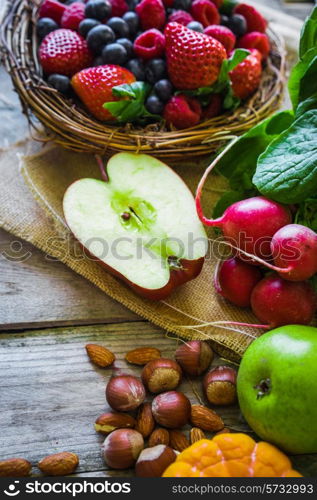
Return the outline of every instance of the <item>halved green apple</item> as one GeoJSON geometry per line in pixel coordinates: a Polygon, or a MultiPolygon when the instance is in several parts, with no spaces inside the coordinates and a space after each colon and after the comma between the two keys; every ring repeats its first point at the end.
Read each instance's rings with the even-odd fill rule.
{"type": "Polygon", "coordinates": [[[205,231],[197,216],[193,196],[181,178],[169,167],[153,157],[143,154],[120,153],[113,156],[108,162],[107,171],[109,182],[88,178],[76,181],[66,191],[63,202],[64,212],[67,224],[76,238],[88,252],[111,272],[125,281],[138,293],[147,298],[159,300],[167,297],[175,287],[194,278],[200,273],[207,250],[207,239],[205,231]]]}

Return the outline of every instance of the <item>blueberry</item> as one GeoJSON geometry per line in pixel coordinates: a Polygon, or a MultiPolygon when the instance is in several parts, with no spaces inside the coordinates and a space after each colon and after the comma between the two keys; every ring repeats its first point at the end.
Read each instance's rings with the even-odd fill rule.
{"type": "Polygon", "coordinates": [[[228,18],[228,21],[224,25],[230,29],[237,37],[243,36],[246,33],[247,29],[247,25],[246,21],[244,17],[238,14],[234,14],[228,18]]]}
{"type": "Polygon", "coordinates": [[[117,43],[113,43],[106,45],[102,51],[102,55],[103,63],[106,64],[115,64],[122,65],[126,62],[127,58],[127,52],[125,48],[121,45],[117,43]]]}
{"type": "Polygon", "coordinates": [[[220,22],[221,25],[227,26],[227,25],[229,21],[229,17],[226,15],[221,15],[220,22]]]}
{"type": "Polygon", "coordinates": [[[177,10],[183,10],[188,11],[191,7],[192,1],[190,0],[174,0],[173,4],[173,8],[177,10]]]}
{"type": "Polygon", "coordinates": [[[80,22],[78,30],[81,35],[86,38],[87,35],[90,30],[96,26],[100,25],[101,24],[98,20],[90,18],[85,18],[87,19],[84,19],[80,22]]]}
{"type": "Polygon", "coordinates": [[[61,2],[66,4],[64,5],[70,5],[78,1],[82,3],[83,3],[83,0],[66,0],[65,2],[61,2]]]}
{"type": "Polygon", "coordinates": [[[94,59],[93,66],[100,66],[104,64],[103,61],[103,60],[102,56],[98,56],[94,59]]]}
{"type": "Polygon", "coordinates": [[[166,79],[162,79],[162,80],[157,81],[154,86],[154,91],[157,96],[161,101],[166,102],[172,97],[173,93],[173,87],[170,81],[166,79]]]}
{"type": "Polygon", "coordinates": [[[166,73],[166,64],[164,60],[162,59],[154,59],[150,60],[146,67],[145,73],[146,79],[149,83],[153,84],[159,80],[160,80],[165,77],[166,73]]]}
{"type": "Polygon", "coordinates": [[[134,11],[136,7],[140,2],[142,0],[126,0],[127,5],[128,3],[129,11],[134,11]]]}
{"type": "Polygon", "coordinates": [[[195,21],[190,21],[192,22],[188,23],[187,28],[188,28],[194,31],[198,32],[203,33],[204,29],[203,25],[199,22],[195,21]]]}
{"type": "Polygon", "coordinates": [[[129,58],[132,56],[133,52],[133,43],[127,38],[118,38],[116,41],[116,43],[121,45],[125,48],[127,53],[127,57],[129,58]]]}
{"type": "Polygon", "coordinates": [[[146,106],[147,111],[153,114],[162,114],[164,109],[164,104],[156,95],[152,95],[150,96],[149,96],[145,103],[145,108],[146,106]]]}
{"type": "Polygon", "coordinates": [[[115,37],[114,33],[109,26],[103,25],[98,25],[90,30],[87,36],[87,43],[89,48],[94,52],[98,54],[100,53],[105,45],[114,41],[115,37]]]}
{"type": "Polygon", "coordinates": [[[133,38],[134,40],[140,36],[142,33],[143,35],[143,31],[141,30],[137,32],[133,38]]]}
{"type": "Polygon", "coordinates": [[[128,25],[122,18],[118,17],[112,17],[107,21],[107,25],[112,29],[116,36],[122,38],[129,37],[130,32],[129,31],[129,27],[128,25]]]}
{"type": "Polygon", "coordinates": [[[106,0],[89,0],[86,5],[85,10],[85,16],[88,18],[93,18],[101,21],[108,17],[111,13],[111,4],[106,0]]]}
{"type": "Polygon", "coordinates": [[[70,79],[66,76],[58,74],[51,74],[48,78],[48,83],[54,87],[54,88],[60,92],[65,95],[69,94],[69,93],[71,89],[70,83],[70,79]]]}
{"type": "Polygon", "coordinates": [[[140,60],[135,58],[127,62],[126,67],[127,69],[133,73],[137,81],[144,81],[145,79],[145,70],[144,63],[140,60]]]}
{"type": "Polygon", "coordinates": [[[136,12],[128,11],[122,17],[122,18],[127,24],[129,28],[130,34],[133,35],[138,31],[139,27],[139,17],[136,12]]]}
{"type": "Polygon", "coordinates": [[[37,30],[37,34],[40,39],[43,39],[46,35],[55,30],[59,28],[58,24],[53,20],[50,18],[43,17],[37,21],[36,30],[37,30]]]}

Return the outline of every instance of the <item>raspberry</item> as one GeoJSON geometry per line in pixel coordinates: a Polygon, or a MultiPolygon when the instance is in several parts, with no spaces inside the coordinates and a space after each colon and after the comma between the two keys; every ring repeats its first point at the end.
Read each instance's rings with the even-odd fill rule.
{"type": "Polygon", "coordinates": [[[168,22],[177,22],[185,26],[191,22],[193,21],[193,17],[187,12],[182,10],[177,10],[170,15],[168,19],[168,22]]]}
{"type": "Polygon", "coordinates": [[[80,23],[85,17],[84,10],[85,12],[85,5],[81,2],[74,2],[74,3],[68,6],[66,10],[65,10],[61,20],[61,24],[62,28],[70,29],[73,30],[77,30],[80,23]]]}
{"type": "Polygon", "coordinates": [[[111,6],[112,6],[111,15],[113,17],[122,17],[128,10],[128,6],[125,0],[110,0],[111,6]]]}
{"type": "Polygon", "coordinates": [[[187,128],[192,127],[199,123],[201,116],[201,107],[199,102],[197,99],[181,94],[171,98],[169,102],[166,105],[164,111],[163,116],[166,121],[167,125],[171,125],[178,129],[183,129],[187,128]]]}
{"type": "Polygon", "coordinates": [[[240,38],[238,43],[238,47],[242,48],[251,49],[257,49],[262,55],[264,60],[268,57],[270,50],[270,43],[268,38],[266,34],[259,32],[250,32],[240,38]]]}
{"type": "Polygon", "coordinates": [[[234,47],[236,42],[236,38],[232,31],[228,28],[224,26],[218,25],[211,25],[206,28],[205,27],[204,33],[207,35],[212,37],[220,42],[225,48],[227,52],[227,54],[231,52],[234,47]]]}
{"type": "Polygon", "coordinates": [[[156,58],[162,56],[165,50],[165,36],[158,30],[153,28],[144,32],[135,39],[134,44],[134,53],[141,58],[146,60],[156,58]]]}
{"type": "Polygon", "coordinates": [[[204,108],[202,117],[205,119],[211,119],[221,114],[222,108],[222,99],[220,95],[218,94],[213,94],[209,103],[205,109],[204,108]]]}
{"type": "Polygon", "coordinates": [[[199,22],[205,27],[214,24],[220,24],[220,15],[215,4],[207,0],[195,0],[192,4],[191,10],[190,12],[194,19],[199,22]]]}
{"type": "Polygon", "coordinates": [[[93,60],[92,54],[88,48],[86,40],[76,32],[68,29],[59,29],[48,34],[43,40],[39,49],[39,58],[44,71],[47,74],[59,74],[69,76],[71,76],[82,69],[91,65],[93,60]]]}
{"type": "Polygon", "coordinates": [[[39,12],[39,16],[40,18],[45,17],[51,18],[52,19],[60,25],[61,19],[67,7],[61,3],[57,1],[53,0],[44,0],[40,7],[39,12]]]}
{"type": "Polygon", "coordinates": [[[171,8],[173,6],[174,0],[162,0],[165,7],[166,8],[171,8]]]}
{"type": "Polygon", "coordinates": [[[164,6],[161,0],[143,0],[136,6],[135,10],[139,16],[142,28],[145,30],[153,28],[160,29],[164,26],[166,19],[166,14],[164,6]]]}
{"type": "Polygon", "coordinates": [[[247,26],[247,32],[251,32],[255,31],[263,33],[266,31],[267,26],[267,22],[265,18],[253,7],[249,5],[241,3],[237,5],[234,9],[234,14],[238,14],[243,16],[246,20],[247,26]]]}

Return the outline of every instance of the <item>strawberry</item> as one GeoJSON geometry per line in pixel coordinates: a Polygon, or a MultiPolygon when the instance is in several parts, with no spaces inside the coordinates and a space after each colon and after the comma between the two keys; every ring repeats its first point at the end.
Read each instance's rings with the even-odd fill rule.
{"type": "Polygon", "coordinates": [[[261,53],[264,60],[268,57],[270,50],[270,43],[269,39],[266,34],[259,32],[250,32],[240,38],[238,43],[238,47],[242,48],[251,49],[255,48],[261,53]]]}
{"type": "Polygon", "coordinates": [[[182,94],[176,95],[178,96],[173,96],[170,100],[166,105],[164,111],[163,116],[166,121],[167,125],[171,125],[178,129],[183,129],[188,128],[194,126],[199,123],[201,116],[201,107],[199,101],[196,99],[182,94]]]}
{"type": "Polygon", "coordinates": [[[226,52],[222,44],[209,36],[192,30],[177,23],[168,23],[165,28],[167,67],[170,79],[175,87],[179,89],[196,89],[200,87],[212,85],[217,80],[223,60],[226,59],[226,52]]]}
{"type": "Polygon", "coordinates": [[[161,0],[142,0],[135,8],[136,13],[139,15],[142,28],[145,30],[153,28],[160,29],[164,26],[166,19],[166,14],[164,5],[161,0]]]}
{"type": "Polygon", "coordinates": [[[187,12],[183,10],[175,10],[168,18],[168,22],[177,22],[185,26],[186,26],[191,22],[193,21],[193,17],[187,12]]]}
{"type": "Polygon", "coordinates": [[[218,25],[211,25],[207,27],[206,27],[204,31],[205,34],[214,38],[220,42],[225,48],[228,54],[232,51],[234,47],[236,42],[236,38],[232,31],[228,28],[224,26],[218,25]]]}
{"type": "Polygon", "coordinates": [[[60,24],[62,16],[63,16],[65,9],[66,11],[67,6],[55,0],[44,0],[40,7],[39,12],[39,18],[46,17],[53,19],[53,20],[59,24],[60,24]]]}
{"type": "Polygon", "coordinates": [[[134,75],[128,70],[120,66],[114,65],[105,65],[85,69],[75,74],[72,78],[71,83],[74,90],[78,96],[88,109],[93,116],[102,121],[109,121],[114,119],[110,112],[103,107],[103,103],[120,100],[112,95],[112,87],[124,84],[129,84],[135,81],[134,75]]]}
{"type": "Polygon", "coordinates": [[[251,53],[233,70],[229,74],[231,81],[232,85],[232,89],[235,96],[241,99],[245,99],[255,92],[259,86],[261,80],[262,68],[261,61],[262,57],[260,53],[254,48],[251,53]]]}
{"type": "Polygon", "coordinates": [[[39,49],[39,58],[44,71],[47,75],[55,73],[70,76],[84,68],[92,64],[93,57],[84,38],[76,32],[68,29],[58,29],[48,34],[43,40],[39,49]]]}
{"type": "Polygon", "coordinates": [[[212,24],[220,24],[220,15],[217,8],[214,3],[208,0],[194,0],[192,4],[190,12],[192,16],[195,20],[199,22],[205,27],[206,27],[212,24]]]}
{"type": "Polygon", "coordinates": [[[81,2],[75,2],[68,6],[66,10],[65,10],[61,19],[61,27],[66,29],[77,30],[80,23],[85,17],[85,5],[81,2]]]}
{"type": "Polygon", "coordinates": [[[267,22],[265,18],[259,13],[257,9],[249,5],[241,3],[237,5],[234,9],[234,14],[238,14],[243,16],[246,20],[247,24],[247,32],[255,31],[265,33],[267,26],[267,22]]]}
{"type": "Polygon", "coordinates": [[[114,17],[122,17],[128,10],[128,6],[125,0],[110,0],[111,6],[112,7],[111,12],[111,16],[114,17]]]}

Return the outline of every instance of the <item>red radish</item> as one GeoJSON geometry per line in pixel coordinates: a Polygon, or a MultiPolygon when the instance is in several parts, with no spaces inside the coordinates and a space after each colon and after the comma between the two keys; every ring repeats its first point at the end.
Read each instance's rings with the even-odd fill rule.
{"type": "Polygon", "coordinates": [[[262,279],[262,275],[259,269],[242,261],[235,257],[231,257],[221,263],[219,268],[215,276],[215,287],[217,292],[232,303],[240,307],[246,307],[250,306],[251,293],[256,284],[262,279]]]}
{"type": "Polygon", "coordinates": [[[291,324],[309,325],[316,311],[317,301],[316,296],[310,283],[306,281],[294,282],[284,280],[275,273],[267,276],[258,283],[253,290],[251,296],[251,306],[254,313],[261,322],[268,323],[270,328],[291,324]]]}
{"type": "Polygon", "coordinates": [[[278,230],[274,235],[271,241],[271,250],[276,268],[275,269],[284,279],[292,281],[300,281],[308,279],[317,273],[317,234],[312,230],[305,226],[297,224],[289,224],[278,230]]]}
{"type": "Polygon", "coordinates": [[[261,196],[251,198],[236,202],[227,208],[221,217],[213,220],[208,219],[204,216],[201,204],[201,196],[204,183],[209,173],[216,165],[219,160],[228,150],[232,143],[227,147],[206,170],[198,186],[196,194],[196,207],[199,218],[205,225],[219,227],[222,231],[226,241],[234,247],[236,247],[242,251],[255,256],[261,259],[271,259],[271,254],[270,243],[273,236],[279,229],[286,225],[291,223],[291,214],[288,208],[276,202],[261,196]]]}

